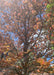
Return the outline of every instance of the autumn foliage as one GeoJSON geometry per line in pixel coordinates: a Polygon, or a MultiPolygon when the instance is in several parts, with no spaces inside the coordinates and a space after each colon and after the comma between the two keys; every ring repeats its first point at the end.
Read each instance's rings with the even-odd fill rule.
{"type": "Polygon", "coordinates": [[[6,71],[4,72],[10,75],[16,75],[14,74],[21,75],[28,75],[33,72],[36,73],[42,73],[46,72],[50,73],[52,71],[53,73],[53,67],[51,67],[51,62],[53,61],[53,57],[54,41],[53,39],[54,35],[53,28],[54,30],[54,24],[53,19],[54,19],[53,15],[54,17],[53,10],[54,8],[51,6],[49,5],[52,3],[51,0],[50,1],[49,3],[47,0],[9,0],[5,1],[7,0],[2,0],[0,3],[0,9],[1,7],[0,12],[1,16],[0,21],[0,31],[1,29],[0,34],[0,65],[1,69],[5,69],[6,71]],[[48,61],[47,62],[47,58],[52,58],[48,61]],[[50,10],[52,11],[47,11],[50,10]],[[8,72],[7,70],[8,68],[8,72]]]}

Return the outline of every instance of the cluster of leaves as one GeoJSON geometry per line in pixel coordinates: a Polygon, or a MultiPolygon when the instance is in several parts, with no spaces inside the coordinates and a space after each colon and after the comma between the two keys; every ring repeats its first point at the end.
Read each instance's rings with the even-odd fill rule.
{"type": "Polygon", "coordinates": [[[53,12],[54,8],[54,0],[49,0],[46,8],[47,19],[47,23],[48,29],[47,27],[49,35],[50,45],[49,45],[53,51],[54,49],[54,10],[53,12]]]}

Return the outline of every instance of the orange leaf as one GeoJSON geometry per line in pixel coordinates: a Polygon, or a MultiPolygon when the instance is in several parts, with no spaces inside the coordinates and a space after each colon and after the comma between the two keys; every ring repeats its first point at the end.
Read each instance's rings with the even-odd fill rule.
{"type": "Polygon", "coordinates": [[[54,28],[54,25],[52,25],[52,28],[54,28]]]}

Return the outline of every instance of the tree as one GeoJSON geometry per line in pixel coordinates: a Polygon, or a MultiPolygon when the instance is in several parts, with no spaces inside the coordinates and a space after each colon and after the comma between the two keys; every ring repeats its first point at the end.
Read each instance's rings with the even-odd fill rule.
{"type": "MultiPolygon", "coordinates": [[[[4,33],[7,33],[7,31],[10,32],[14,33],[15,37],[18,37],[17,44],[17,48],[15,48],[13,41],[11,44],[12,44],[12,47],[11,46],[12,49],[12,50],[9,49],[8,54],[9,54],[4,61],[4,59],[1,60],[1,63],[3,60],[3,63],[7,63],[9,65],[13,67],[14,65],[14,68],[13,68],[17,73],[19,75],[27,75],[31,72],[35,70],[36,71],[41,64],[38,62],[37,63],[37,59],[38,59],[46,54],[47,56],[46,52],[48,52],[48,48],[45,52],[46,47],[47,48],[46,44],[47,38],[46,40],[46,36],[45,32],[46,33],[44,30],[44,21],[45,21],[42,15],[44,14],[45,5],[44,1],[45,2],[44,0],[37,0],[39,1],[35,0],[23,0],[17,1],[19,0],[13,1],[15,0],[8,1],[2,0],[1,3],[1,5],[4,1],[3,7],[2,5],[1,8],[2,17],[4,20],[5,21],[1,22],[1,24],[0,28],[4,30],[4,33]],[[17,52],[16,54],[15,50],[14,52],[15,49],[17,52]],[[14,47],[14,51],[13,49],[13,45],[14,47]],[[11,51],[12,51],[11,53],[10,51],[11,51]],[[45,38],[44,36],[45,35],[45,38]]],[[[9,35],[7,35],[7,36],[9,37],[9,41],[10,39],[9,35]]],[[[12,40],[14,37],[13,35],[13,37],[12,40]]],[[[6,68],[6,65],[5,66],[6,68]]]]}

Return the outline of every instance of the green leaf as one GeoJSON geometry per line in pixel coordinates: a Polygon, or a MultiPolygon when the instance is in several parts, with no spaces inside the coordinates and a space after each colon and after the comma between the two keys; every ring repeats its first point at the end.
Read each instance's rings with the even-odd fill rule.
{"type": "Polygon", "coordinates": [[[53,49],[54,49],[54,47],[50,47],[53,49]]]}

